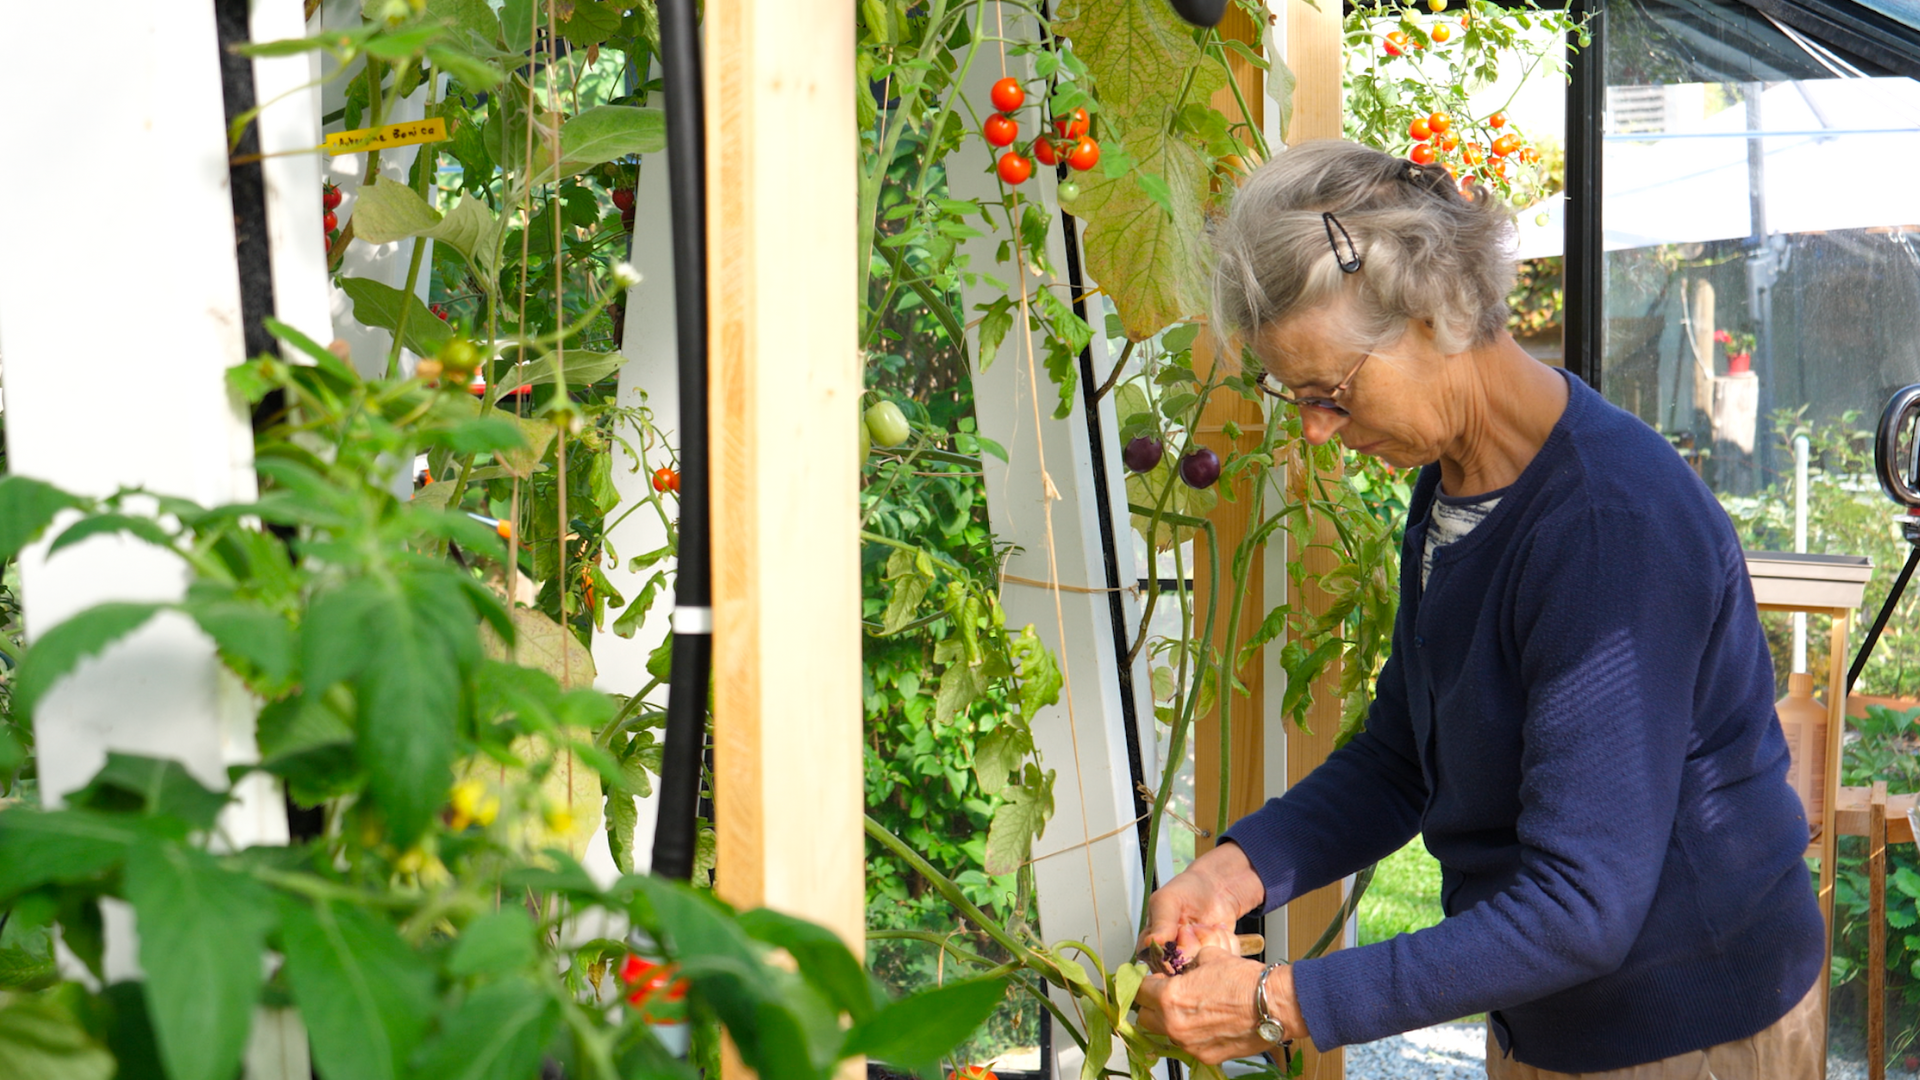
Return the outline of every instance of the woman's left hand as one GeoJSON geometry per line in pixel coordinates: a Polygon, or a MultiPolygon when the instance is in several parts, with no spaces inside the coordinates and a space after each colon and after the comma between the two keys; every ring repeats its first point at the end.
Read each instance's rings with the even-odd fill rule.
{"type": "MultiPolygon", "coordinates": [[[[1151,975],[1143,981],[1137,995],[1139,1025],[1147,1031],[1163,1034],[1203,1063],[1217,1064],[1233,1058],[1253,1056],[1273,1048],[1259,1037],[1253,1003],[1254,987],[1264,967],[1258,960],[1243,959],[1222,948],[1201,948],[1190,965],[1177,976],[1151,975]]],[[[1294,1000],[1290,968],[1282,966],[1269,978],[1268,1006],[1284,1026],[1289,1039],[1305,1035],[1305,1024],[1294,1000]]]]}

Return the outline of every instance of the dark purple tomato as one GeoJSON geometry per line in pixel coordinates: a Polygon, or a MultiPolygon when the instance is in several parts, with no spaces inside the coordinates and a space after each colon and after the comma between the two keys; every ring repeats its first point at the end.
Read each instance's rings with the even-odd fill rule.
{"type": "Polygon", "coordinates": [[[1181,461],[1180,470],[1182,478],[1188,485],[1197,489],[1204,489],[1213,485],[1219,478],[1221,467],[1218,456],[1211,449],[1201,448],[1186,455],[1181,461]]]}
{"type": "Polygon", "coordinates": [[[1155,468],[1162,459],[1164,450],[1163,445],[1159,440],[1148,436],[1139,436],[1129,441],[1123,451],[1123,462],[1129,470],[1135,473],[1146,473],[1155,468]]]}

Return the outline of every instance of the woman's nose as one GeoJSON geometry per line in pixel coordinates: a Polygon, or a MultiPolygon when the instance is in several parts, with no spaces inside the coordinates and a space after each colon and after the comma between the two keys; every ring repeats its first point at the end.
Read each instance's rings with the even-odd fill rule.
{"type": "Polygon", "coordinates": [[[1318,446],[1327,442],[1347,423],[1348,417],[1323,409],[1311,406],[1301,408],[1303,436],[1310,445],[1318,446]]]}

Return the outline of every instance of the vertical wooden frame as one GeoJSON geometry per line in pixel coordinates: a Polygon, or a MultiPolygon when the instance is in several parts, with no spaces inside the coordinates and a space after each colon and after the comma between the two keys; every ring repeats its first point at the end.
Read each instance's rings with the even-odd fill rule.
{"type": "Polygon", "coordinates": [[[863,939],[863,858],[856,412],[860,381],[856,352],[855,175],[853,8],[836,0],[709,0],[705,9],[713,513],[714,727],[719,894],[735,905],[772,907],[825,924],[858,950],[863,939]]]}

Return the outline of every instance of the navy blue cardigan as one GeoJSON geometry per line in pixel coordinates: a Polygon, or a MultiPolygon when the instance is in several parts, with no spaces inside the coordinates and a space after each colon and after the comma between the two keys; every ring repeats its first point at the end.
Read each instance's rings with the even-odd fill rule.
{"type": "Polygon", "coordinates": [[[1783,1016],[1811,987],[1823,963],[1823,923],[1803,860],[1808,824],[1786,777],[1789,755],[1773,706],[1774,677],[1739,543],[1724,510],[1661,436],[1572,377],[1568,407],[1547,442],[1489,516],[1468,537],[1438,550],[1424,596],[1417,581],[1428,510],[1439,484],[1438,467],[1425,468],[1415,488],[1402,554],[1400,611],[1365,730],[1287,793],[1237,823],[1224,836],[1243,848],[1267,890],[1266,911],[1389,855],[1419,832],[1444,869],[1440,925],[1296,965],[1293,982],[1313,1042],[1323,1048],[1363,1042],[1485,1010],[1503,1050],[1527,1065],[1573,1073],[1623,1068],[1749,1036],[1783,1016]]]}

